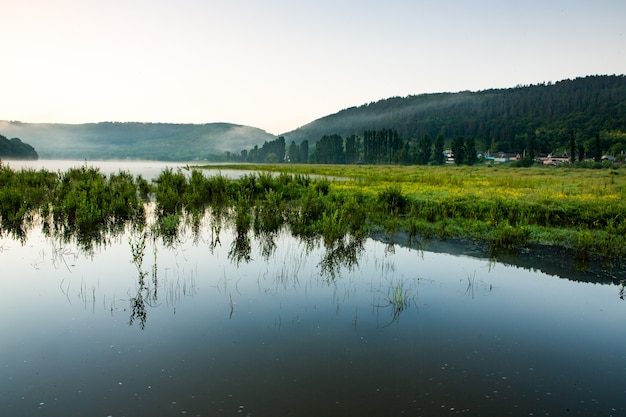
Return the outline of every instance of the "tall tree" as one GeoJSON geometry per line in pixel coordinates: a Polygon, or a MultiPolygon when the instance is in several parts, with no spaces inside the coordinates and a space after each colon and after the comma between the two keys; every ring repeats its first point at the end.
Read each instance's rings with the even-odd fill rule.
{"type": "Polygon", "coordinates": [[[535,157],[536,147],[536,141],[535,137],[536,137],[534,129],[529,129],[528,133],[527,134],[527,140],[526,153],[525,157],[532,161],[535,157]]]}
{"type": "Polygon", "coordinates": [[[578,161],[581,162],[584,160],[585,152],[585,147],[583,143],[581,142],[579,142],[578,147],[578,161]]]}
{"type": "Polygon", "coordinates": [[[602,150],[599,133],[596,132],[592,148],[593,158],[595,162],[601,162],[602,154],[602,150]]]}
{"type": "Polygon", "coordinates": [[[286,146],[285,137],[281,136],[275,140],[274,149],[274,150],[277,155],[279,164],[280,163],[284,163],[286,151],[286,146]]]}
{"type": "Polygon", "coordinates": [[[352,135],[347,137],[345,141],[345,159],[347,164],[356,164],[358,161],[358,139],[356,135],[352,135]]]}
{"type": "Polygon", "coordinates": [[[442,165],[445,161],[444,155],[443,155],[445,139],[444,141],[444,135],[440,134],[436,137],[434,147],[433,162],[437,165],[442,165]]]}
{"type": "Polygon", "coordinates": [[[418,144],[417,156],[416,160],[417,164],[421,165],[425,165],[429,162],[432,152],[432,143],[431,139],[428,135],[424,135],[418,144]]]}
{"type": "Polygon", "coordinates": [[[451,147],[454,157],[455,164],[460,165],[464,163],[465,155],[464,137],[458,136],[453,139],[451,147]]]}
{"type": "Polygon", "coordinates": [[[464,163],[468,165],[474,165],[477,161],[477,154],[475,140],[473,136],[470,136],[467,140],[465,146],[465,150],[464,148],[465,154],[464,163]]]}
{"type": "Polygon", "coordinates": [[[574,163],[575,161],[575,156],[576,146],[575,137],[573,129],[571,131],[570,129],[569,142],[569,150],[570,154],[569,157],[570,163],[574,163]]]}
{"type": "Polygon", "coordinates": [[[300,143],[299,150],[300,156],[300,162],[303,163],[308,163],[309,155],[309,144],[308,140],[305,139],[304,141],[300,143]]]}
{"type": "Polygon", "coordinates": [[[294,141],[292,141],[289,147],[288,153],[289,161],[289,162],[294,163],[298,163],[300,162],[299,153],[298,147],[294,141]]]}

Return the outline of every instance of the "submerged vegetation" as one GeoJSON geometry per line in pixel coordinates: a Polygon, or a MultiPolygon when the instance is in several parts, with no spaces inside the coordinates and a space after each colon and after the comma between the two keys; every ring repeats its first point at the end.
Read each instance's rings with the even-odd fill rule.
{"type": "Polygon", "coordinates": [[[365,238],[375,233],[391,239],[403,236],[410,240],[461,238],[484,242],[496,253],[542,245],[570,248],[580,263],[595,259],[618,263],[626,253],[626,179],[621,169],[579,170],[571,168],[451,167],[307,166],[248,166],[244,168],[259,171],[233,179],[197,169],[188,172],[166,169],[151,183],[125,172],[105,176],[97,168],[83,167],[60,173],[28,170],[16,171],[0,165],[0,225],[2,234],[10,234],[24,241],[30,228],[39,223],[46,234],[67,240],[75,239],[86,251],[129,228],[143,230],[147,227],[167,243],[177,242],[180,225],[190,225],[196,234],[203,225],[202,219],[210,213],[213,244],[218,241],[225,220],[237,236],[229,253],[233,262],[249,261],[252,236],[261,242],[263,257],[271,256],[278,233],[284,229],[311,245],[324,244],[329,255],[321,265],[332,274],[338,262],[348,266],[355,263],[365,238]],[[153,212],[153,224],[149,224],[147,213],[153,212]]]}

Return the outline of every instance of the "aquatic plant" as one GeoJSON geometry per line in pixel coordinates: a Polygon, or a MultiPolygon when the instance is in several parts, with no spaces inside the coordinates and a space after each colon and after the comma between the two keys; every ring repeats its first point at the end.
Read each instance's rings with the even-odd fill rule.
{"type": "Polygon", "coordinates": [[[157,212],[159,216],[165,216],[181,212],[185,203],[193,202],[193,198],[186,197],[187,185],[187,180],[184,174],[179,170],[175,173],[171,168],[167,168],[154,180],[155,186],[155,196],[157,207],[157,212]]]}
{"type": "MultiPolygon", "coordinates": [[[[387,327],[393,323],[398,321],[401,313],[410,307],[417,293],[411,288],[407,288],[405,279],[400,279],[398,280],[390,280],[386,294],[384,294],[384,303],[379,303],[375,304],[375,308],[390,308],[391,312],[391,321],[383,327],[387,327]]],[[[378,293],[382,293],[379,289],[378,293]]]]}

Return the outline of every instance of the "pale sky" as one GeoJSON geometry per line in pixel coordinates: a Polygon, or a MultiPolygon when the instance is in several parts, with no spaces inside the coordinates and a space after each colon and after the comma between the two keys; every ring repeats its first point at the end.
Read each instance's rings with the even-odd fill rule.
{"type": "Polygon", "coordinates": [[[227,122],[257,127],[278,135],[345,108],[395,96],[512,87],[519,84],[533,84],[589,75],[626,73],[626,0],[476,0],[472,1],[450,0],[319,0],[302,2],[295,0],[99,0],[0,0],[0,120],[35,122],[78,123],[112,121],[191,123],[227,122]]]}

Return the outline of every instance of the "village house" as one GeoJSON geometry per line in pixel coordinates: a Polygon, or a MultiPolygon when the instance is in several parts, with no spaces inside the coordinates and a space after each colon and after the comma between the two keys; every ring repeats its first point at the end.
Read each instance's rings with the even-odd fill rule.
{"type": "Polygon", "coordinates": [[[551,165],[555,166],[556,165],[569,163],[569,156],[565,155],[553,155],[549,154],[545,157],[541,157],[537,158],[543,165],[551,165]]]}

